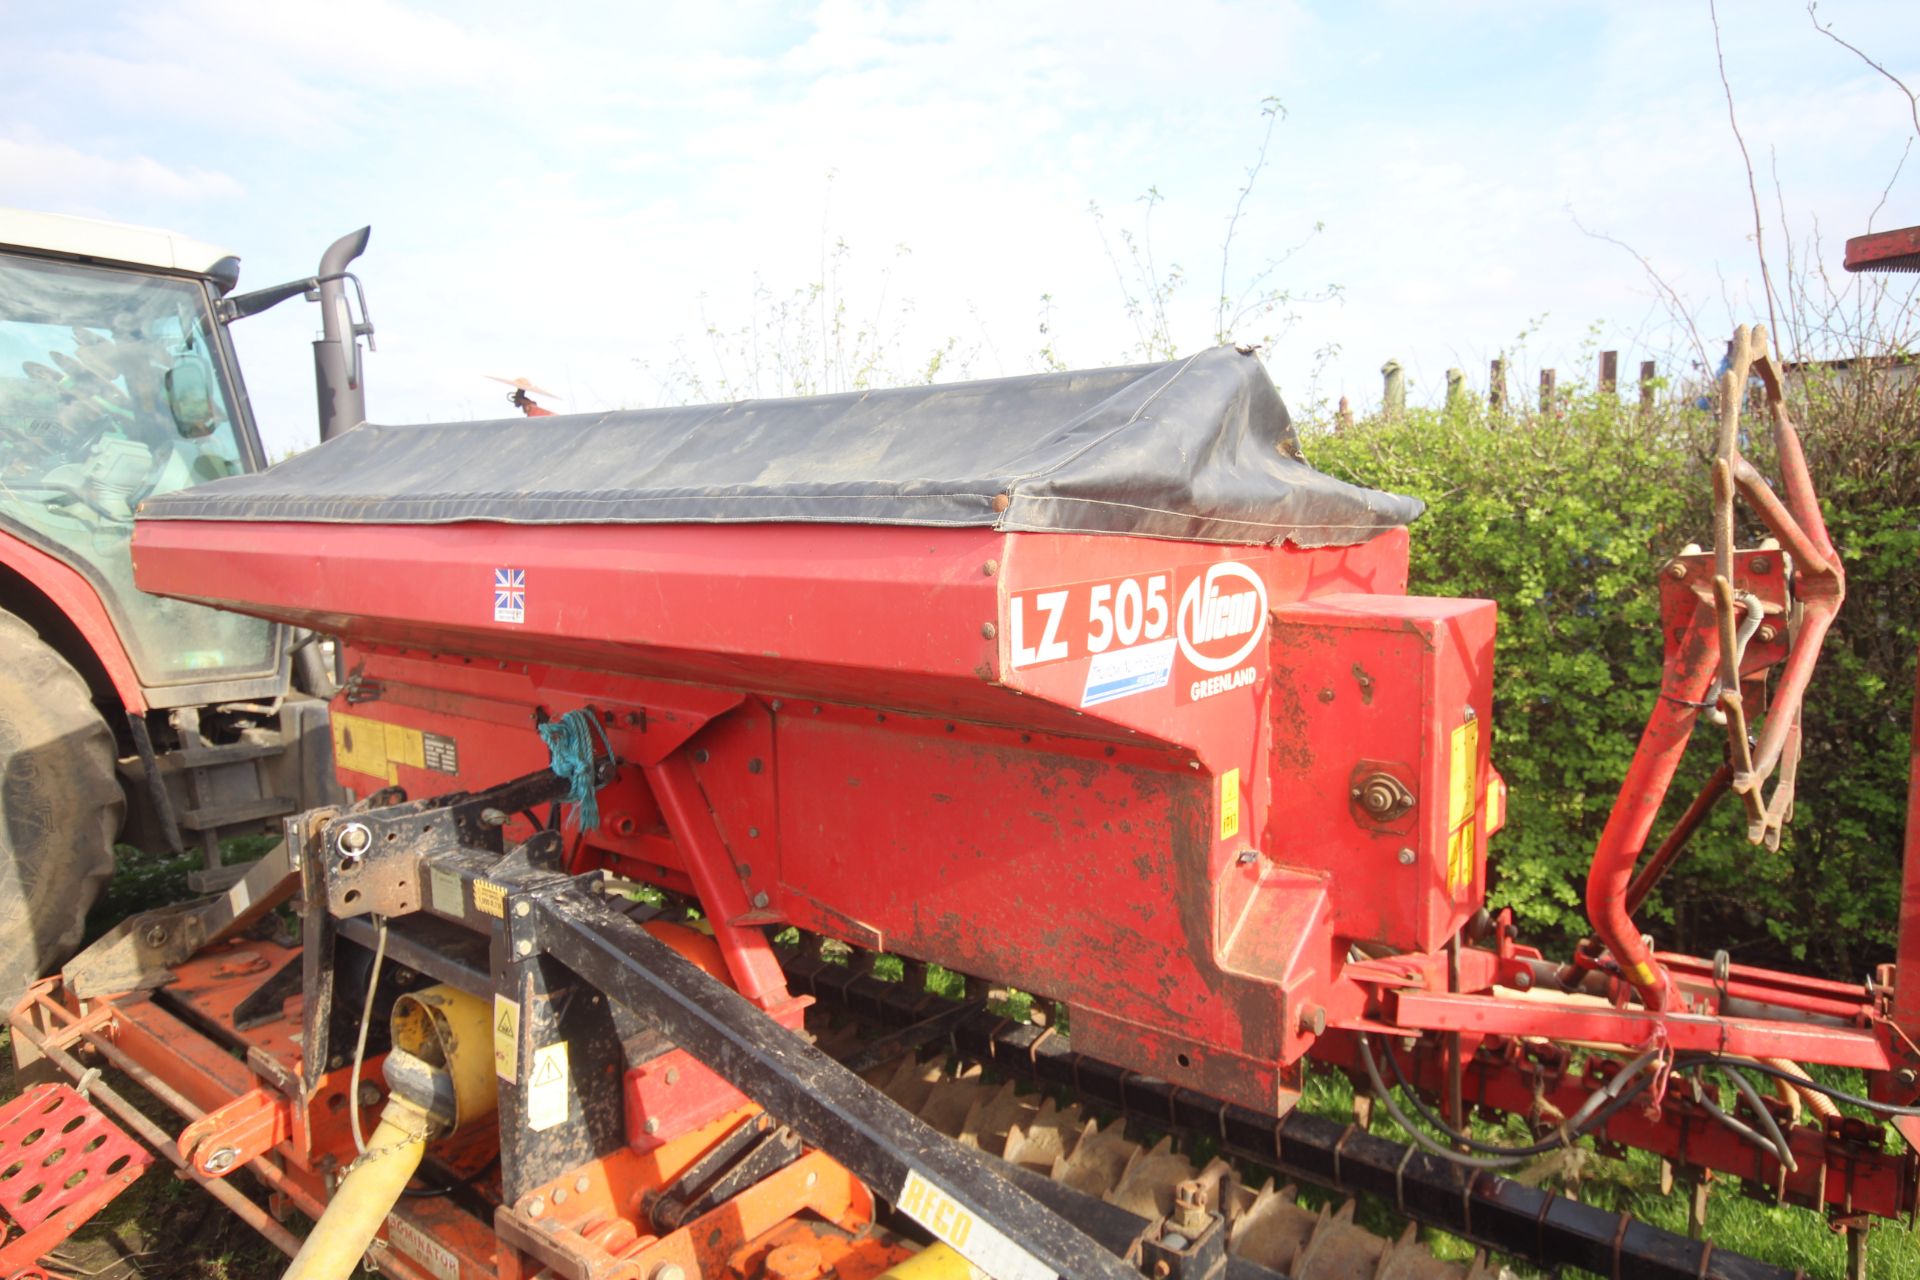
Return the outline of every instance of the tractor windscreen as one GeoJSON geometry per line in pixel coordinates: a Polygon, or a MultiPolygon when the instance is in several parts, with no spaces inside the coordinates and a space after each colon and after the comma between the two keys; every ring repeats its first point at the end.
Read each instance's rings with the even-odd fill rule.
{"type": "Polygon", "coordinates": [[[148,595],[133,586],[130,547],[134,508],[147,497],[255,469],[234,420],[228,367],[217,344],[206,289],[197,281],[0,253],[0,526],[58,557],[90,578],[111,611],[142,682],[167,685],[267,674],[277,662],[272,629],[265,622],[148,595]]]}

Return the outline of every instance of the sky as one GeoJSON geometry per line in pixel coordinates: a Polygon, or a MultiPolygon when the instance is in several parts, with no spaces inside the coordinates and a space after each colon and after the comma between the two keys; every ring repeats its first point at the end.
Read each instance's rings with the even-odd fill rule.
{"type": "MultiPolygon", "coordinates": [[[[936,377],[944,380],[1125,363],[1214,341],[1219,297],[1285,291],[1295,301],[1228,326],[1233,339],[1256,343],[1297,411],[1377,404],[1382,362],[1398,359],[1417,402],[1436,402],[1454,365],[1483,387],[1489,358],[1506,355],[1517,387],[1544,366],[1575,382],[1603,346],[1673,371],[1692,354],[1680,312],[1714,342],[1766,310],[1756,265],[1753,205],[1719,77],[1707,0],[1187,3],[671,3],[174,0],[170,4],[0,0],[11,57],[0,91],[0,204],[158,226],[229,247],[243,258],[242,289],[309,274],[333,237],[371,223],[371,248],[359,264],[379,333],[367,370],[370,417],[389,423],[510,413],[489,374],[529,377],[574,412],[936,377]]],[[[1756,176],[1775,275],[1835,276],[1846,236],[1920,222],[1920,145],[1906,95],[1814,27],[1803,0],[1721,0],[1725,69],[1756,176]]],[[[236,327],[242,363],[270,453],[299,449],[315,436],[310,348],[316,309],[294,301],[236,327]]],[[[1908,0],[1821,0],[1817,17],[1920,89],[1920,6],[1908,0]]]]}

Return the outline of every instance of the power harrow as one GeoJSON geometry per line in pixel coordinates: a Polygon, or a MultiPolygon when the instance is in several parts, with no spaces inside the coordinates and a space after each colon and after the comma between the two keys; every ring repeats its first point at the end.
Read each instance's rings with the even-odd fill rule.
{"type": "MultiPolygon", "coordinates": [[[[1686,550],[1661,571],[1664,683],[1586,885],[1593,935],[1568,956],[1546,957],[1485,905],[1489,839],[1504,825],[1505,785],[1490,759],[1494,605],[1407,594],[1408,526],[1420,505],[1314,473],[1258,360],[1226,348],[1163,365],[771,403],[414,427],[361,426],[275,468],[148,501],[134,541],[141,587],[338,636],[346,677],[332,714],[337,768],[351,802],[288,819],[283,845],[224,896],[135,917],[35,989],[12,1016],[15,1038],[292,1257],[289,1277],[345,1277],[362,1259],[407,1280],[1151,1277],[1442,1280],[1488,1274],[1487,1254],[1442,1260],[1416,1234],[1424,1223],[1499,1255],[1618,1276],[1764,1280],[1793,1273],[1544,1189],[1541,1164],[1593,1146],[1655,1152],[1684,1187],[1714,1175],[1754,1196],[1819,1212],[1863,1247],[1866,1224],[1915,1211],[1917,1124],[1920,926],[1905,918],[1899,962],[1854,985],[1655,951],[1633,913],[1723,797],[1743,806],[1754,843],[1774,845],[1792,810],[1805,689],[1845,588],[1763,333],[1741,331],[1723,383],[1713,547],[1686,550]],[[1725,766],[1643,859],[1693,728],[1725,726],[1725,766]],[[1743,456],[1739,406],[1750,373],[1766,384],[1778,490],[1743,456]],[[1297,1109],[1310,1065],[1349,1077],[1363,1103],[1343,1122],[1297,1109]],[[1410,1225],[1377,1235],[1355,1217],[1365,1199],[1410,1225]],[[121,1090],[146,1094],[180,1117],[169,1133],[121,1090]],[[1864,1093],[1840,1091],[1819,1066],[1864,1073],[1864,1093]],[[1371,1132],[1375,1104],[1415,1141],[1371,1132]]],[[[1920,859],[1909,855],[1905,900],[1920,901],[1920,859]]],[[[33,1261],[0,1244],[0,1275],[33,1261]]]]}

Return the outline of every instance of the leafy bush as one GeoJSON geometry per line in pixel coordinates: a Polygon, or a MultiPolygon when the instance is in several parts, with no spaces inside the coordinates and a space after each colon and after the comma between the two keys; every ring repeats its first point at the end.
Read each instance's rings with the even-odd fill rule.
{"type": "MultiPolygon", "coordinates": [[[[1492,414],[1473,404],[1309,432],[1309,456],[1332,475],[1425,498],[1430,510],[1413,529],[1413,590],[1490,598],[1499,605],[1493,751],[1511,787],[1508,827],[1492,844],[1492,904],[1512,907],[1530,936],[1562,946],[1586,931],[1583,902],[1586,869],[1657,691],[1664,647],[1658,624],[1658,572],[1690,542],[1707,543],[1713,422],[1697,409],[1669,406],[1646,414],[1609,396],[1577,392],[1556,415],[1492,414]]],[[[1778,855],[1747,844],[1735,803],[1726,800],[1641,915],[1661,946],[1693,951],[1726,948],[1739,960],[1794,960],[1854,981],[1889,954],[1895,938],[1916,637],[1920,631],[1920,387],[1902,384],[1896,374],[1834,379],[1795,388],[1796,413],[1835,541],[1849,566],[1849,597],[1810,692],[1796,816],[1778,855]]],[[[1655,834],[1655,842],[1721,759],[1722,731],[1701,725],[1655,834]]],[[[1747,446],[1765,470],[1762,440],[1747,446]]]]}

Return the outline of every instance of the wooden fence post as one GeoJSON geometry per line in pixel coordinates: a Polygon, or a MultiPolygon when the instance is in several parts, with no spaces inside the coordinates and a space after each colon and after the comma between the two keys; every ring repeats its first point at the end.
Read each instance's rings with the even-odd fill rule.
{"type": "Polygon", "coordinates": [[[1488,397],[1490,408],[1497,413],[1506,408],[1506,363],[1504,358],[1494,358],[1490,363],[1490,377],[1488,397]]]}
{"type": "Polygon", "coordinates": [[[1609,350],[1600,352],[1599,377],[1599,387],[1601,394],[1611,396],[1617,393],[1618,351],[1609,350]]]}
{"type": "Polygon", "coordinates": [[[1405,411],[1406,395],[1404,373],[1398,360],[1390,359],[1382,366],[1383,386],[1383,416],[1390,419],[1400,417],[1405,411]]]}
{"type": "Polygon", "coordinates": [[[1446,410],[1450,412],[1459,407],[1465,397],[1465,381],[1463,371],[1457,368],[1449,368],[1446,374],[1447,387],[1445,405],[1446,410]]]}
{"type": "Polygon", "coordinates": [[[1641,362],[1639,379],[1640,405],[1642,412],[1650,412],[1654,406],[1655,392],[1655,383],[1657,375],[1655,362],[1650,360],[1641,362]]]}
{"type": "Polygon", "coordinates": [[[1556,410],[1555,400],[1556,396],[1556,371],[1550,368],[1542,370],[1540,374],[1539,407],[1542,415],[1553,415],[1556,410]]]}
{"type": "Polygon", "coordinates": [[[1353,424],[1353,414],[1347,397],[1343,395],[1339,399],[1336,415],[1336,429],[1342,429],[1350,428],[1353,424]]]}

